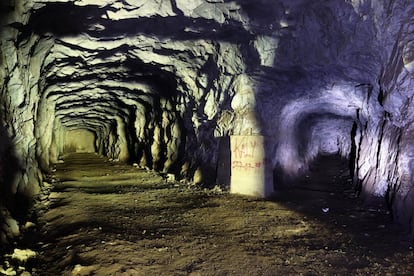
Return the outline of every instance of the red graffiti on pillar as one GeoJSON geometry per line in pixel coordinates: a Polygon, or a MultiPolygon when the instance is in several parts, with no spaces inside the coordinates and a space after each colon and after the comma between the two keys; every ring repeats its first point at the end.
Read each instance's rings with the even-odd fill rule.
{"type": "Polygon", "coordinates": [[[235,139],[235,143],[232,152],[233,150],[234,157],[238,159],[249,158],[253,158],[255,155],[255,151],[257,146],[257,142],[255,141],[250,141],[244,137],[240,137],[240,138],[235,139]]]}
{"type": "Polygon", "coordinates": [[[255,163],[239,161],[233,161],[232,164],[232,168],[241,169],[259,169],[261,168],[263,164],[260,162],[255,162],[255,163]]]}

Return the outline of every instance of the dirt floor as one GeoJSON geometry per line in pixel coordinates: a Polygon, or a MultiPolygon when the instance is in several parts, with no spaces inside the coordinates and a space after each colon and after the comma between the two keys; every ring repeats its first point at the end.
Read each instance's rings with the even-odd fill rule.
{"type": "Polygon", "coordinates": [[[207,190],[199,189],[186,183],[168,182],[156,173],[109,161],[95,155],[79,154],[66,157],[64,164],[57,164],[49,205],[42,213],[37,223],[40,228],[34,242],[38,258],[30,263],[33,275],[271,275],[414,275],[414,258],[413,245],[402,236],[397,226],[392,223],[387,211],[380,206],[372,207],[363,206],[347,192],[346,181],[348,177],[345,171],[313,168],[314,173],[303,180],[297,188],[281,191],[271,201],[227,194],[219,189],[207,190]]]}

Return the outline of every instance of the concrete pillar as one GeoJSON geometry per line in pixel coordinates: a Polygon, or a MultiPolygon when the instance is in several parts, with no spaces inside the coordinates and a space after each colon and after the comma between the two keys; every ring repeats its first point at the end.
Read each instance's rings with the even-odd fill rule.
{"type": "Polygon", "coordinates": [[[255,196],[260,197],[269,197],[273,192],[273,177],[272,170],[267,158],[264,143],[264,137],[259,135],[255,136],[230,136],[231,162],[230,193],[255,196]]]}

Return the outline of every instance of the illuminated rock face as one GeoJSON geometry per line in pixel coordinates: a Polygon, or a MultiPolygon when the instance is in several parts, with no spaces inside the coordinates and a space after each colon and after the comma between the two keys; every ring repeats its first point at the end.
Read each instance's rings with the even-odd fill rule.
{"type": "Polygon", "coordinates": [[[304,173],[317,155],[338,153],[351,160],[355,184],[365,197],[384,197],[390,203],[397,218],[404,223],[413,223],[414,201],[412,147],[414,109],[412,105],[414,61],[413,4],[409,1],[333,1],[279,0],[189,1],[103,1],[99,0],[61,1],[16,0],[13,8],[1,8],[0,105],[1,145],[0,183],[5,191],[2,201],[5,209],[14,209],[12,199],[16,193],[31,198],[42,188],[42,171],[47,172],[63,153],[65,146],[65,132],[81,131],[93,134],[96,151],[113,159],[138,163],[144,166],[208,184],[214,183],[219,135],[264,135],[267,159],[275,170],[278,180],[291,180],[304,173]],[[10,156],[15,156],[16,171],[8,169],[10,156]]]}

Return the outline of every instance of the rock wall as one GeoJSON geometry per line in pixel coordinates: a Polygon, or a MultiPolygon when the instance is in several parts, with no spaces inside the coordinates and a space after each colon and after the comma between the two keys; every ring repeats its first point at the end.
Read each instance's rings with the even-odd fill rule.
{"type": "MultiPolygon", "coordinates": [[[[365,198],[382,197],[386,199],[398,220],[407,225],[412,224],[414,195],[412,175],[411,136],[413,76],[413,3],[400,0],[372,1],[246,1],[183,1],[179,0],[135,1],[28,1],[16,0],[14,6],[1,9],[0,100],[0,121],[2,142],[0,172],[1,187],[6,191],[1,199],[4,217],[15,217],[16,197],[33,198],[42,188],[42,173],[47,173],[64,152],[65,131],[83,130],[94,134],[96,152],[112,159],[138,163],[143,167],[174,174],[179,178],[188,178],[196,183],[215,184],[219,136],[264,134],[267,157],[275,168],[276,184],[288,183],[306,171],[317,155],[338,153],[351,160],[354,184],[365,198]],[[6,164],[10,158],[16,162],[6,164]]],[[[3,230],[6,237],[11,231],[3,230]]]]}
{"type": "MultiPolygon", "coordinates": [[[[0,110],[0,135],[1,139],[0,162],[0,183],[1,189],[0,204],[1,212],[0,216],[1,226],[1,244],[19,235],[19,225],[15,218],[24,219],[26,210],[30,207],[32,198],[41,190],[42,177],[36,157],[36,145],[37,141],[34,134],[37,108],[39,97],[38,85],[40,66],[38,58],[32,58],[30,52],[40,41],[36,35],[32,35],[20,45],[15,42],[20,32],[10,25],[8,28],[3,27],[0,31],[1,40],[0,61],[0,99],[1,103],[0,110]]],[[[21,5],[17,5],[16,12],[5,13],[2,9],[2,24],[9,22],[15,22],[18,17],[25,17],[20,13],[24,10],[21,5]]],[[[45,46],[41,45],[38,52],[45,46]]]]}
{"type": "Polygon", "coordinates": [[[412,123],[413,119],[413,106],[412,102],[414,78],[413,64],[414,43],[414,24],[412,20],[414,12],[413,4],[398,1],[390,4],[386,12],[388,16],[386,21],[382,27],[389,33],[389,37],[384,37],[383,48],[387,50],[387,58],[381,69],[378,79],[378,89],[374,99],[377,104],[368,106],[368,114],[378,114],[378,120],[372,120],[368,117],[360,129],[361,133],[359,151],[356,170],[361,188],[367,195],[384,196],[391,207],[396,220],[406,224],[412,233],[414,229],[413,211],[414,195],[412,156],[411,150],[413,145],[411,136],[413,129],[412,123]],[[363,160],[370,160],[370,163],[363,160]]]}

